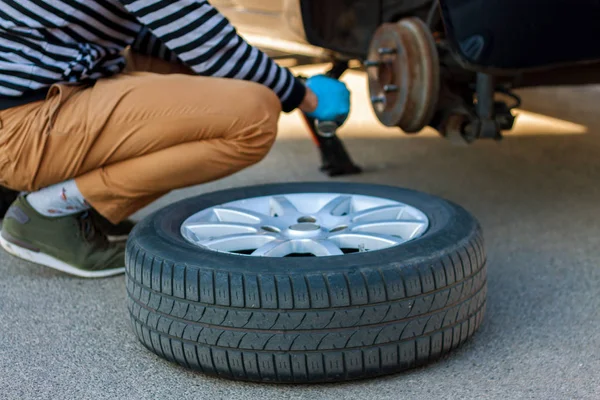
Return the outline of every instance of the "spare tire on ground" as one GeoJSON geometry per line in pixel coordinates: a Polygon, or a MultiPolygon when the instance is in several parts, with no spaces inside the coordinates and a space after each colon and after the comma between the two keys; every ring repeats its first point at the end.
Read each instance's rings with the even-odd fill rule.
{"type": "Polygon", "coordinates": [[[477,221],[460,206],[430,195],[394,187],[331,182],[323,183],[278,184],[239,188],[196,196],[173,204],[140,221],[128,241],[126,283],[133,330],[144,345],[159,356],[200,372],[238,380],[277,382],[325,382],[358,379],[399,372],[434,361],[459,346],[475,333],[483,318],[486,298],[486,259],[481,229],[477,221]]]}

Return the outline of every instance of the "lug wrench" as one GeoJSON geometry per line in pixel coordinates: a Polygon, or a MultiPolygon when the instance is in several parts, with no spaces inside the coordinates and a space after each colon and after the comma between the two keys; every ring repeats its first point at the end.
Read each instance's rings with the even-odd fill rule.
{"type": "MultiPolygon", "coordinates": [[[[331,121],[317,121],[304,113],[302,114],[314,142],[320,150],[321,155],[322,165],[320,169],[331,177],[356,174],[362,173],[362,169],[353,162],[344,145],[337,135],[338,123],[331,121]]],[[[348,68],[348,62],[337,61],[333,66],[325,75],[338,80],[348,68]]]]}

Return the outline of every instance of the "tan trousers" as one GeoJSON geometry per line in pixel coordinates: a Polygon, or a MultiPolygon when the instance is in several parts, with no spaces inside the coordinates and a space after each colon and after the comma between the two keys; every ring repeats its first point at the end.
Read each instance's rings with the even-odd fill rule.
{"type": "Polygon", "coordinates": [[[237,80],[191,76],[180,66],[128,53],[128,70],[113,78],[100,80],[92,87],[54,85],[45,100],[0,111],[0,184],[16,190],[31,191],[74,178],[83,196],[96,210],[116,224],[169,191],[222,178],[260,161],[268,152],[275,138],[281,106],[278,98],[270,89],[259,84],[237,80]]]}

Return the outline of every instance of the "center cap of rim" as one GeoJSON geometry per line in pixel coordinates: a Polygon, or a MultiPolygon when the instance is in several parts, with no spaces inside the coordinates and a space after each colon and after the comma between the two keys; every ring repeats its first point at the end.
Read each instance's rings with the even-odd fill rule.
{"type": "Polygon", "coordinates": [[[299,223],[289,227],[290,230],[298,232],[310,232],[319,230],[322,228],[318,225],[313,223],[299,223]]]}

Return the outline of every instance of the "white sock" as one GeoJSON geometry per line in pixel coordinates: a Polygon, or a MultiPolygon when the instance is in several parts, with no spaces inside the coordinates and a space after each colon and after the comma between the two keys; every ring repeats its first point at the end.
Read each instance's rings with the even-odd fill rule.
{"type": "Polygon", "coordinates": [[[90,206],[80,192],[74,180],[71,180],[50,186],[27,195],[26,198],[29,204],[39,213],[45,216],[52,217],[57,217],[79,213],[89,209],[90,206]]]}

